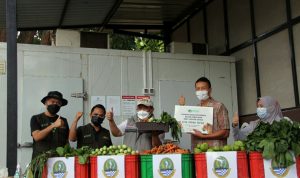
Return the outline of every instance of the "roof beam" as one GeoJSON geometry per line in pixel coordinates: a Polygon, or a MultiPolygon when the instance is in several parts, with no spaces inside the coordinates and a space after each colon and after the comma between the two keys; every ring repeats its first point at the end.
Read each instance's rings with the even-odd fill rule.
{"type": "MultiPolygon", "coordinates": [[[[52,26],[36,27],[30,27],[18,28],[19,31],[24,31],[41,30],[52,30],[57,28],[66,29],[83,28],[90,28],[104,26],[101,24],[87,24],[85,25],[78,25],[60,26],[61,27],[56,26],[52,26]]],[[[161,30],[165,28],[165,26],[163,25],[133,25],[115,24],[107,24],[105,29],[136,29],[161,30]]]]}
{"type": "Polygon", "coordinates": [[[121,30],[116,30],[116,29],[112,32],[119,34],[129,35],[134,36],[142,37],[152,39],[161,40],[165,39],[162,37],[157,35],[145,34],[140,33],[136,32],[133,32],[121,30]]]}
{"type": "Polygon", "coordinates": [[[117,24],[107,24],[106,27],[106,29],[149,29],[147,30],[152,29],[156,29],[160,30],[165,28],[165,26],[163,25],[133,25],[117,24]]]}
{"type": "Polygon", "coordinates": [[[174,22],[172,29],[172,31],[175,31],[177,29],[189,19],[193,17],[195,15],[205,7],[209,4],[215,0],[207,0],[206,2],[204,1],[197,1],[194,3],[185,11],[180,15],[176,19],[174,22]]]}
{"type": "Polygon", "coordinates": [[[104,31],[103,30],[109,22],[110,20],[113,16],[117,10],[120,6],[123,1],[124,0],[116,0],[115,4],[113,6],[107,15],[102,23],[102,25],[100,29],[100,32],[104,31]]]}
{"type": "Polygon", "coordinates": [[[63,21],[64,20],[68,5],[69,5],[70,0],[65,0],[65,2],[62,13],[61,14],[61,15],[59,22],[58,27],[59,29],[62,25],[63,21]]]}

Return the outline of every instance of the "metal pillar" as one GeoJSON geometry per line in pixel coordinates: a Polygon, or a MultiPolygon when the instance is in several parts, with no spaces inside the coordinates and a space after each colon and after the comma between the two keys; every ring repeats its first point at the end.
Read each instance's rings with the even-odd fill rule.
{"type": "MultiPolygon", "coordinates": [[[[256,87],[257,97],[261,97],[261,91],[260,80],[259,69],[258,60],[257,47],[257,43],[253,40],[252,41],[253,49],[254,55],[253,53],[255,69],[256,87]]],[[[256,38],[256,30],[255,23],[254,8],[254,4],[253,0],[250,0],[250,9],[251,23],[252,39],[257,39],[256,38]]]]}
{"type": "Polygon", "coordinates": [[[15,171],[17,163],[17,125],[18,127],[17,120],[17,110],[18,112],[17,105],[17,82],[18,84],[17,77],[17,37],[16,14],[16,0],[6,0],[6,24],[7,46],[7,154],[6,163],[9,171],[9,175],[13,175],[15,171]]]}
{"type": "Polygon", "coordinates": [[[299,106],[299,91],[298,86],[297,71],[297,67],[296,62],[294,42],[293,29],[292,23],[291,10],[291,4],[290,0],[286,0],[286,4],[287,22],[288,26],[289,40],[290,49],[291,57],[291,64],[292,72],[293,82],[294,94],[295,102],[295,106],[299,106]]]}

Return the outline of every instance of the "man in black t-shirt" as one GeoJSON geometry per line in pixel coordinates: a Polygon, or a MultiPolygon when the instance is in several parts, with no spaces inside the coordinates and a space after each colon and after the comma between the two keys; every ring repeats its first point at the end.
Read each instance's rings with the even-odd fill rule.
{"type": "Polygon", "coordinates": [[[88,146],[95,149],[96,148],[100,148],[104,146],[108,146],[112,145],[112,144],[109,131],[101,126],[106,114],[106,111],[104,106],[100,104],[96,104],[92,109],[90,115],[91,121],[92,122],[88,124],[77,128],[77,124],[79,120],[82,116],[82,112],[77,112],[77,113],[73,122],[70,129],[69,140],[72,141],[76,141],[77,139],[77,148],[81,148],[83,146],[88,146]]]}
{"type": "Polygon", "coordinates": [[[50,91],[47,96],[46,96],[40,101],[46,106],[46,111],[40,114],[32,116],[30,125],[31,127],[31,134],[33,138],[33,150],[32,159],[40,154],[49,150],[54,149],[57,147],[66,145],[68,142],[69,127],[66,118],[60,117],[62,116],[57,115],[61,107],[67,105],[68,101],[64,99],[62,94],[57,91],[50,91]]]}

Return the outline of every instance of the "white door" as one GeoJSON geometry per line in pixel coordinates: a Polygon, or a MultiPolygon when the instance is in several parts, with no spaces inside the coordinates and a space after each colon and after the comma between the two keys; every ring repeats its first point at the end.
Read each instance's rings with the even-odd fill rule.
{"type": "MultiPolygon", "coordinates": [[[[194,106],[198,104],[199,100],[197,98],[195,94],[194,81],[184,81],[164,80],[160,80],[159,83],[160,110],[161,112],[165,111],[174,116],[174,112],[175,106],[176,105],[178,104],[178,100],[181,95],[185,97],[186,99],[186,105],[194,106]]],[[[179,144],[181,148],[190,149],[191,147],[191,141],[190,134],[187,134],[183,133],[179,144]]],[[[169,132],[167,135],[166,133],[165,139],[169,139],[173,140],[169,132]]]]}
{"type": "Polygon", "coordinates": [[[25,76],[23,82],[23,88],[21,96],[20,106],[18,124],[18,143],[22,145],[18,149],[18,161],[23,169],[31,161],[32,151],[32,147],[26,147],[26,143],[32,143],[31,131],[30,126],[30,120],[32,116],[41,113],[45,111],[45,106],[41,103],[41,99],[46,96],[49,91],[59,91],[64,95],[62,96],[68,100],[68,105],[62,107],[58,114],[68,119],[69,128],[71,124],[77,111],[83,111],[83,99],[71,97],[71,93],[83,92],[83,78],[70,78],[48,77],[33,77],[25,76]]]}

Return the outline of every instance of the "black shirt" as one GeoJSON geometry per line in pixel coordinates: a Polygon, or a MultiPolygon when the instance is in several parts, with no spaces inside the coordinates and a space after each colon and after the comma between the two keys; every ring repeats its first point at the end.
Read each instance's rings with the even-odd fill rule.
{"type": "MultiPolygon", "coordinates": [[[[53,129],[45,138],[39,141],[35,141],[33,138],[33,151],[32,158],[33,158],[39,154],[40,154],[51,149],[55,149],[57,147],[63,146],[67,144],[68,142],[69,127],[66,118],[60,117],[63,121],[64,123],[62,127],[53,129]]],[[[37,130],[43,130],[56,121],[59,116],[57,115],[53,117],[48,116],[44,114],[46,113],[42,113],[37,115],[32,116],[30,124],[31,128],[31,133],[37,130]]]]}
{"type": "Polygon", "coordinates": [[[88,146],[95,149],[96,148],[100,148],[104,146],[108,146],[112,145],[112,140],[111,142],[110,134],[109,130],[106,129],[102,127],[101,126],[99,131],[96,131],[92,125],[90,124],[86,124],[88,125],[78,127],[77,130],[77,148],[81,148],[83,146],[88,146]]]}

